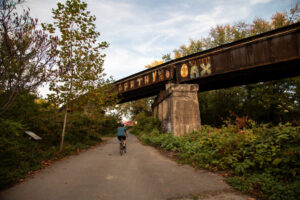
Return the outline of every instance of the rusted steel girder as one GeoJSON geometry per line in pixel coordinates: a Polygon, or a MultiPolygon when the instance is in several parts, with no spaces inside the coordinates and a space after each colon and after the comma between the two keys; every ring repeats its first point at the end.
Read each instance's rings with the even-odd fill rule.
{"type": "Polygon", "coordinates": [[[184,57],[170,61],[150,69],[148,69],[117,81],[114,83],[121,97],[121,103],[151,96],[158,94],[159,91],[164,89],[166,82],[172,82],[186,84],[195,83],[199,84],[199,91],[205,91],[265,81],[297,76],[300,76],[300,23],[288,26],[234,42],[184,57]]]}

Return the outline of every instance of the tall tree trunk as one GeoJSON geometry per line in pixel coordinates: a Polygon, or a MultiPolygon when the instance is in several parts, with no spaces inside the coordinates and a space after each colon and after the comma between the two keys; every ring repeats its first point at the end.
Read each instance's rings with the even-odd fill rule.
{"type": "Polygon", "coordinates": [[[60,146],[59,152],[61,152],[63,150],[63,146],[65,133],[67,119],[68,107],[67,105],[66,107],[64,119],[64,123],[61,137],[60,146]]]}
{"type": "MultiPolygon", "coordinates": [[[[68,105],[69,101],[67,100],[65,113],[64,122],[62,133],[61,138],[59,153],[60,152],[63,150],[63,146],[65,133],[67,118],[68,109],[68,105]]],[[[69,67],[71,65],[71,81],[69,95],[72,94],[73,84],[73,70],[74,70],[72,65],[71,64],[72,63],[69,63],[69,67]]],[[[72,46],[71,49],[70,54],[73,55],[71,54],[72,50],[72,46]]]]}

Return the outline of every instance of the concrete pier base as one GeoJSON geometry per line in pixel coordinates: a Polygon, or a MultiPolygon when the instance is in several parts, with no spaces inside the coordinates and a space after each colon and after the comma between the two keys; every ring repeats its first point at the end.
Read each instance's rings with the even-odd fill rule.
{"type": "Polygon", "coordinates": [[[176,136],[181,136],[192,131],[200,130],[201,126],[200,112],[199,108],[198,97],[198,92],[199,86],[196,84],[176,84],[170,83],[166,85],[166,89],[160,92],[155,101],[153,105],[153,115],[159,119],[162,123],[162,130],[164,133],[168,132],[172,132],[176,136]]]}

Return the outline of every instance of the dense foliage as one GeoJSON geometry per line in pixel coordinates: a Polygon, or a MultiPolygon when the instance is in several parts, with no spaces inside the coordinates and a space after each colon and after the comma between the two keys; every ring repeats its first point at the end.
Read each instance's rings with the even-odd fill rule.
{"type": "Polygon", "coordinates": [[[136,118],[138,124],[130,129],[130,133],[137,135],[144,133],[151,134],[159,134],[160,132],[160,121],[156,118],[151,117],[147,116],[143,113],[140,113],[136,118]]]}
{"type": "Polygon", "coordinates": [[[52,100],[56,100],[56,103],[60,104],[64,104],[65,110],[64,125],[62,131],[60,147],[60,151],[62,152],[68,115],[67,112],[71,102],[79,98],[84,99],[88,102],[92,102],[97,105],[102,104],[103,99],[107,99],[107,101],[114,101],[116,98],[116,94],[112,96],[112,87],[108,90],[104,90],[110,81],[105,78],[104,69],[103,67],[105,54],[101,51],[108,47],[108,43],[104,41],[99,43],[100,32],[97,31],[96,26],[96,17],[92,15],[90,11],[87,10],[87,3],[81,0],[67,0],[64,4],[59,2],[56,9],[52,9],[53,18],[54,22],[49,24],[42,24],[43,28],[49,32],[54,39],[57,34],[58,36],[56,40],[58,45],[56,63],[58,67],[55,71],[56,75],[56,78],[50,82],[50,90],[54,92],[52,100]]]}
{"type": "Polygon", "coordinates": [[[52,50],[56,48],[56,43],[48,37],[46,33],[38,28],[39,24],[37,19],[30,17],[29,9],[25,10],[21,14],[16,11],[16,6],[24,2],[24,0],[1,0],[0,3],[0,93],[2,100],[0,106],[0,116],[7,111],[7,110],[12,104],[18,95],[23,90],[29,90],[33,91],[44,83],[48,81],[52,74],[51,68],[55,64],[54,59],[56,53],[52,50]]]}
{"type": "MultiPolygon", "coordinates": [[[[188,134],[183,137],[176,137],[171,134],[160,134],[160,122],[146,115],[147,105],[144,101],[145,109],[133,114],[138,124],[130,130],[135,134],[145,143],[173,153],[178,161],[189,164],[197,168],[204,168],[214,171],[222,171],[229,176],[225,180],[235,188],[253,194],[264,199],[298,199],[300,184],[300,126],[300,77],[279,80],[199,93],[199,103],[202,123],[206,124],[201,131],[188,134]],[[259,125],[255,123],[249,119],[255,120],[259,125]]],[[[275,13],[269,21],[259,18],[254,19],[250,24],[239,22],[232,25],[219,25],[211,29],[209,36],[198,40],[191,39],[189,45],[183,45],[174,51],[174,58],[178,58],[244,38],[300,21],[300,10],[297,5],[287,13],[275,13]]],[[[163,56],[164,61],[171,61],[171,53],[163,56]]],[[[133,104],[133,108],[143,107],[133,104]]]]}
{"type": "MultiPolygon", "coordinates": [[[[68,0],[65,5],[59,2],[57,10],[53,10],[55,22],[44,26],[52,35],[50,41],[44,32],[36,29],[38,21],[31,18],[28,10],[21,15],[15,14],[16,5],[23,2],[18,0],[4,0],[1,7],[9,10],[2,9],[0,23],[3,27],[8,26],[8,30],[0,29],[0,77],[1,81],[0,92],[1,117],[0,122],[0,188],[9,187],[32,171],[39,169],[49,160],[54,160],[100,142],[103,135],[114,133],[117,125],[118,117],[105,115],[104,108],[115,103],[115,95],[111,94],[110,81],[104,79],[102,50],[108,46],[107,42],[96,43],[100,33],[95,30],[95,18],[86,10],[87,4],[80,0],[68,0]],[[55,92],[48,101],[40,99],[31,93],[41,84],[54,77],[49,75],[56,75],[57,79],[52,79],[51,89],[55,92]],[[64,123],[66,132],[64,149],[61,153],[57,151],[64,120],[68,116],[68,123],[64,123]],[[41,141],[35,141],[25,134],[27,129],[42,137],[41,141]],[[56,60],[57,68],[50,70],[57,52],[60,58],[56,60]],[[11,3],[12,7],[5,7],[5,3],[11,3]],[[55,27],[61,34],[58,38],[55,27]]],[[[293,127],[289,124],[280,124],[280,122],[291,122],[295,125],[299,123],[300,109],[300,77],[207,92],[199,94],[199,103],[203,123],[223,128],[221,129],[204,126],[201,132],[194,132],[180,138],[168,134],[160,135],[160,122],[152,117],[151,105],[153,97],[126,104],[120,108],[120,113],[126,113],[139,123],[131,129],[131,133],[138,134],[143,142],[173,152],[181,162],[188,163],[194,166],[214,170],[226,170],[232,175],[226,180],[235,188],[271,199],[296,199],[299,195],[300,183],[299,179],[300,169],[299,163],[300,151],[299,127],[293,127]],[[259,122],[270,122],[279,126],[258,125],[247,119],[249,118],[259,122]],[[236,118],[236,124],[222,125],[227,118],[236,118]]],[[[191,40],[188,46],[184,45],[174,51],[174,58],[187,55],[293,23],[299,21],[299,8],[295,7],[288,13],[275,13],[270,22],[256,17],[252,24],[240,22],[233,25],[220,25],[211,29],[209,37],[198,40],[191,40]]],[[[163,57],[164,61],[169,61],[172,55],[168,54],[163,57]]],[[[162,61],[154,61],[149,67],[158,65],[162,61]]]]}
{"type": "Polygon", "coordinates": [[[54,160],[101,142],[101,136],[114,133],[119,116],[106,116],[104,110],[116,103],[116,94],[112,91],[111,80],[106,79],[103,70],[104,55],[101,51],[109,45],[105,42],[98,42],[99,33],[96,29],[95,24],[96,18],[86,10],[87,4],[80,0],[67,0],[65,5],[58,2],[58,8],[53,10],[54,20],[53,24],[42,24],[44,30],[38,30],[38,20],[31,17],[29,8],[20,15],[17,8],[25,0],[3,0],[0,4],[0,109],[0,157],[1,161],[0,172],[0,188],[8,187],[31,172],[40,168],[48,160],[54,160]],[[52,93],[47,100],[38,98],[37,94],[37,87],[49,82],[52,93]],[[42,137],[42,140],[36,141],[26,135],[24,131],[31,131],[42,137]],[[63,130],[59,153],[58,146],[62,128],[63,130]],[[65,140],[64,151],[61,152],[65,134],[65,140]],[[57,67],[52,68],[53,64],[57,67]],[[49,37],[45,31],[48,31],[49,37]]]}
{"type": "Polygon", "coordinates": [[[102,113],[94,113],[94,116],[92,117],[79,111],[73,111],[69,113],[69,122],[65,142],[65,150],[58,154],[58,146],[60,138],[60,133],[63,123],[63,113],[51,104],[41,99],[39,99],[34,95],[23,92],[16,100],[9,110],[5,113],[4,118],[0,118],[0,158],[1,162],[0,173],[0,188],[8,187],[27,175],[29,173],[42,167],[45,161],[58,159],[68,154],[75,153],[81,149],[87,148],[101,142],[101,136],[114,133],[117,126],[118,117],[113,116],[106,116],[102,113]],[[24,133],[29,130],[43,138],[37,142],[24,133]]]}
{"type": "Polygon", "coordinates": [[[168,151],[174,152],[174,154],[180,162],[186,163],[198,168],[204,168],[215,171],[227,171],[230,175],[226,180],[230,184],[237,189],[257,195],[261,198],[276,199],[297,199],[299,195],[300,179],[300,168],[299,164],[300,158],[300,134],[300,127],[294,127],[289,124],[281,124],[273,128],[267,124],[263,125],[257,125],[252,121],[248,121],[248,128],[241,129],[236,125],[229,124],[225,125],[220,129],[204,125],[201,131],[188,134],[183,137],[176,137],[171,134],[159,134],[157,127],[159,123],[154,123],[152,118],[144,119],[136,126],[132,129],[131,133],[139,133],[139,138],[145,143],[162,149],[168,151]],[[152,125],[152,129],[148,127],[152,125]]]}
{"type": "Polygon", "coordinates": [[[300,125],[300,103],[300,77],[291,78],[243,86],[205,92],[199,93],[199,101],[202,123],[213,126],[220,126],[223,124],[223,120],[229,118],[234,118],[237,116],[245,116],[248,118],[260,123],[270,123],[274,124],[290,122],[295,125],[300,125]]]}
{"type": "Polygon", "coordinates": [[[150,97],[148,98],[140,99],[138,100],[125,103],[122,104],[117,107],[118,112],[134,121],[138,120],[144,117],[148,117],[152,116],[152,105],[154,101],[154,97],[150,97]]]}
{"type": "MultiPolygon", "coordinates": [[[[223,123],[223,119],[230,117],[236,117],[231,114],[235,113],[239,116],[245,116],[260,123],[272,123],[274,124],[290,122],[300,126],[300,77],[293,78],[278,80],[230,88],[199,93],[199,101],[202,123],[208,125],[220,127],[223,123]]],[[[263,19],[257,17],[251,23],[242,22],[238,22],[231,24],[223,24],[212,27],[208,36],[197,39],[190,39],[189,44],[181,46],[173,51],[173,58],[178,58],[202,51],[255,35],[295,23],[300,22],[300,10],[297,4],[288,12],[278,12],[273,15],[270,20],[263,19]]],[[[171,54],[165,54],[162,59],[168,62],[171,58],[171,54]]]]}
{"type": "MultiPolygon", "coordinates": [[[[271,123],[275,125],[279,123],[284,123],[289,122],[295,125],[300,125],[300,77],[291,78],[247,85],[204,92],[199,93],[198,95],[202,124],[204,124],[216,127],[221,127],[224,119],[231,118],[238,116],[245,116],[245,119],[251,119],[259,123],[271,123]]],[[[185,56],[218,46],[278,28],[295,23],[300,22],[300,10],[297,4],[288,12],[278,12],[273,15],[269,21],[261,18],[255,18],[251,23],[239,22],[233,24],[219,25],[212,27],[208,36],[197,39],[190,39],[189,45],[183,45],[173,51],[173,58],[171,58],[171,53],[167,54],[162,57],[163,61],[167,62],[174,58],[177,58],[185,56]]],[[[135,121],[135,116],[142,112],[147,113],[151,112],[151,106],[148,104],[154,100],[145,99],[123,105],[123,107],[135,121]]],[[[155,66],[163,62],[155,59],[151,64],[146,66],[147,68],[155,66]]]]}

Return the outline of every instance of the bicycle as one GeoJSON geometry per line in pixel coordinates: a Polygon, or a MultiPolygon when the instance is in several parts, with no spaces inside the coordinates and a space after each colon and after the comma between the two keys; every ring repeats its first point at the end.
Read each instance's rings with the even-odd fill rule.
{"type": "Polygon", "coordinates": [[[124,141],[125,140],[121,139],[120,144],[120,154],[121,156],[126,153],[126,147],[124,143],[124,141]]]}

